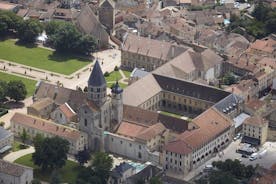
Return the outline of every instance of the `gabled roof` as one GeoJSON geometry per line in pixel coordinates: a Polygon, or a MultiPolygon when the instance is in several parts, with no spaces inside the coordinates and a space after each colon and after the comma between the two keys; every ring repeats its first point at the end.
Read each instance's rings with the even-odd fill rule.
{"type": "Polygon", "coordinates": [[[96,16],[92,10],[87,4],[81,11],[76,19],[76,24],[79,29],[84,33],[86,34],[90,34],[93,37],[99,40],[101,40],[102,37],[108,37],[108,34],[104,29],[102,25],[98,20],[96,16]]]}
{"type": "Polygon", "coordinates": [[[80,138],[82,133],[76,129],[71,128],[67,126],[65,126],[51,122],[51,121],[46,120],[32,116],[19,113],[15,113],[13,117],[9,120],[15,124],[20,124],[26,127],[28,127],[57,136],[67,139],[75,140],[80,138]]]}
{"type": "Polygon", "coordinates": [[[99,2],[99,7],[105,6],[103,7],[109,7],[109,6],[113,8],[115,8],[115,2],[112,0],[101,0],[100,4],[99,2]]]}
{"type": "Polygon", "coordinates": [[[106,81],[103,74],[99,63],[97,59],[96,61],[92,71],[88,81],[88,85],[91,86],[101,86],[106,85],[106,81]]]}
{"type": "Polygon", "coordinates": [[[57,108],[66,116],[66,118],[70,119],[76,115],[76,114],[72,108],[66,103],[62,105],[57,108]]]}
{"type": "Polygon", "coordinates": [[[35,102],[30,106],[28,106],[38,111],[39,111],[43,110],[46,106],[47,108],[48,106],[53,104],[55,102],[50,98],[46,97],[46,98],[39,99],[39,100],[35,102]]]}
{"type": "Polygon", "coordinates": [[[32,170],[32,168],[17,164],[8,162],[1,159],[0,160],[0,173],[5,173],[5,174],[13,176],[18,177],[22,176],[26,170],[32,170]]]}

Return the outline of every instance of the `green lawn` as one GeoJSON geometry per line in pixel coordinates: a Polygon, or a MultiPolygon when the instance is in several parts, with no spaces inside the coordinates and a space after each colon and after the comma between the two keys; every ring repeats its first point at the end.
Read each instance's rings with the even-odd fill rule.
{"type": "Polygon", "coordinates": [[[27,149],[29,147],[26,145],[24,145],[19,142],[15,141],[14,142],[12,146],[12,150],[13,152],[18,151],[23,149],[27,149]]]}
{"type": "Polygon", "coordinates": [[[106,81],[106,82],[110,82],[122,79],[122,77],[119,71],[114,71],[110,73],[108,77],[105,77],[106,81]]]}
{"type": "MultiPolygon", "coordinates": [[[[59,170],[59,173],[62,180],[62,182],[71,183],[76,183],[77,175],[78,175],[79,167],[78,163],[76,163],[72,161],[67,160],[66,164],[63,168],[59,170]]],[[[42,172],[39,167],[35,166],[32,161],[32,154],[28,154],[16,160],[15,159],[15,163],[21,164],[26,166],[34,168],[34,178],[36,178],[43,181],[49,181],[51,175],[51,171],[46,171],[42,172]]]]}
{"type": "Polygon", "coordinates": [[[124,70],[122,70],[124,74],[127,78],[131,78],[130,77],[131,72],[124,70]]]}
{"type": "Polygon", "coordinates": [[[90,63],[90,61],[78,58],[73,56],[57,54],[52,51],[45,49],[36,47],[32,48],[28,48],[24,46],[15,45],[15,41],[11,40],[7,40],[5,41],[0,41],[0,58],[6,60],[26,65],[59,73],[63,74],[68,75],[76,71],[81,68],[90,63]]]}
{"type": "MultiPolygon", "coordinates": [[[[22,81],[25,85],[27,90],[27,97],[32,96],[34,92],[36,87],[35,86],[37,82],[38,81],[28,79],[21,77],[5,73],[1,72],[0,73],[0,80],[7,81],[18,80],[22,81]]],[[[1,57],[1,53],[0,55],[1,57]]]]}

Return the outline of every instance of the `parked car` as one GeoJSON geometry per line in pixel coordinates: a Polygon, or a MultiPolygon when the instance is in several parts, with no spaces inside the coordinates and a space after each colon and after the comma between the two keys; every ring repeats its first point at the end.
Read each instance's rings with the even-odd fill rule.
{"type": "Polygon", "coordinates": [[[257,159],[258,157],[258,153],[253,153],[249,158],[250,161],[253,161],[257,159]]]}
{"type": "Polygon", "coordinates": [[[244,154],[242,154],[243,159],[244,158],[248,158],[248,155],[244,154]]]}

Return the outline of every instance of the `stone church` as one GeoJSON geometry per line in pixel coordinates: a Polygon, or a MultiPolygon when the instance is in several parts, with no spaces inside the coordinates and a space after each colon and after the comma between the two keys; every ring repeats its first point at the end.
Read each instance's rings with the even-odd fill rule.
{"type": "Polygon", "coordinates": [[[95,150],[103,150],[103,137],[104,131],[111,131],[122,121],[123,115],[123,107],[122,94],[123,90],[119,86],[118,82],[112,87],[112,91],[111,97],[107,95],[107,87],[106,82],[98,61],[97,60],[88,81],[88,87],[87,98],[86,103],[81,106],[79,112],[79,126],[80,130],[87,133],[89,137],[88,145],[90,149],[95,150]]]}
{"type": "Polygon", "coordinates": [[[87,133],[88,137],[88,145],[87,145],[90,150],[98,151],[103,150],[103,137],[104,131],[112,131],[121,123],[123,116],[123,102],[122,97],[123,89],[121,89],[118,82],[113,86],[111,91],[111,95],[107,95],[107,87],[105,79],[98,61],[96,61],[93,69],[88,81],[88,91],[86,92],[75,90],[70,89],[55,85],[43,82],[39,83],[33,98],[34,103],[39,103],[49,98],[52,102],[52,107],[47,115],[53,111],[57,108],[65,104],[71,108],[77,115],[77,128],[81,131],[87,133]]]}

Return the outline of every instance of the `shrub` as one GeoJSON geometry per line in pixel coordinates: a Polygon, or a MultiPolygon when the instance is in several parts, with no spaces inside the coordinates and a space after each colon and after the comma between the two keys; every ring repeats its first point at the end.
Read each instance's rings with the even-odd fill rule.
{"type": "Polygon", "coordinates": [[[111,74],[109,72],[105,72],[104,75],[106,77],[107,77],[111,74]]]}

